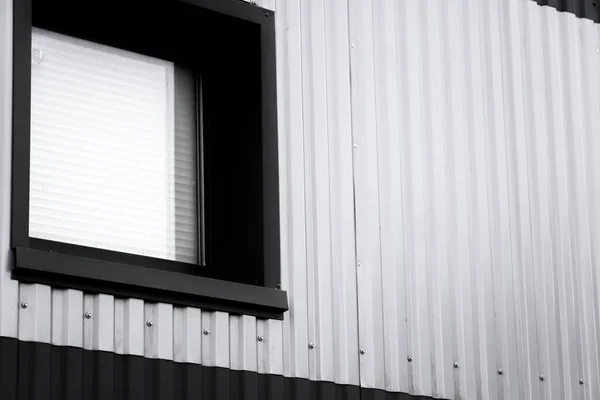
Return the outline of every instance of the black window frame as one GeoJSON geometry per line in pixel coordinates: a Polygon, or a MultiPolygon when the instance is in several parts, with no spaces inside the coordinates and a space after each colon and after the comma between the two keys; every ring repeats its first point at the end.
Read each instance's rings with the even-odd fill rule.
{"type": "MultiPolygon", "coordinates": [[[[91,3],[71,0],[13,0],[13,122],[11,245],[15,252],[15,264],[11,277],[21,281],[142,299],[281,320],[288,307],[287,295],[280,286],[279,188],[277,126],[275,44],[275,21],[273,12],[239,0],[162,0],[148,15],[148,3],[129,1],[91,3]],[[37,27],[119,48],[174,61],[188,61],[209,75],[215,105],[203,110],[215,144],[206,145],[207,169],[223,169],[223,146],[227,139],[221,137],[217,122],[222,123],[227,114],[245,116],[249,131],[261,140],[246,156],[243,143],[233,150],[235,156],[246,157],[254,186],[258,186],[246,208],[254,207],[253,217],[243,209],[228,216],[223,208],[242,204],[235,202],[233,192],[219,192],[224,188],[208,183],[207,214],[220,212],[226,222],[239,220],[241,234],[233,237],[214,228],[207,232],[207,240],[219,241],[219,254],[236,251],[236,245],[246,246],[253,257],[251,263],[231,256],[213,256],[223,264],[203,266],[29,237],[31,50],[32,27],[37,27]],[[170,28],[168,21],[160,30],[161,14],[181,18],[183,28],[170,28]],[[214,36],[203,35],[202,46],[195,46],[195,29],[211,30],[214,36]],[[227,100],[238,88],[244,100],[257,99],[241,108],[242,101],[227,100]],[[239,57],[247,57],[248,65],[231,66],[239,57]],[[137,28],[140,23],[146,34],[126,36],[137,28]],[[225,86],[229,93],[220,95],[219,83],[225,86]],[[182,44],[177,41],[185,35],[189,40],[182,44]],[[114,23],[99,19],[115,17],[114,23]],[[246,36],[251,36],[254,42],[244,42],[246,36]],[[203,21],[194,20],[196,11],[203,21]],[[248,31],[251,35],[235,35],[248,31]],[[75,13],[64,13],[73,8],[75,13]]],[[[245,173],[238,164],[227,171],[229,177],[245,173]]],[[[224,123],[231,130],[237,127],[235,123],[224,123]]],[[[208,181],[214,175],[204,175],[208,181]]]]}

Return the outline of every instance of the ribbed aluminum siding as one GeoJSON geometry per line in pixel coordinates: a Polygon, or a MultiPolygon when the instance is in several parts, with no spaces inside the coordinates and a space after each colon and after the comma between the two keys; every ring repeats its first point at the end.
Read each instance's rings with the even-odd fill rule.
{"type": "Polygon", "coordinates": [[[49,288],[41,285],[20,285],[9,279],[9,205],[11,0],[0,0],[1,108],[1,225],[0,334],[23,339],[321,380],[448,398],[473,399],[600,399],[600,226],[600,133],[600,26],[528,0],[273,0],[259,4],[276,10],[280,141],[282,262],[283,286],[288,291],[291,309],[283,323],[198,310],[49,288]]]}
{"type": "Polygon", "coordinates": [[[361,385],[450,398],[555,399],[600,399],[599,333],[600,171],[600,28],[592,22],[528,1],[440,1],[350,0],[353,135],[357,146],[354,157],[358,270],[360,344],[368,351],[361,361],[361,385]]]}

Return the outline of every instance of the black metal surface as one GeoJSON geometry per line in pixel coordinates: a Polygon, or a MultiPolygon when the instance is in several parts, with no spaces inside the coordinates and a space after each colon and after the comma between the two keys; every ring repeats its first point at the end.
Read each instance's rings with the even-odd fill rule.
{"type": "Polygon", "coordinates": [[[272,12],[266,12],[261,29],[261,45],[263,49],[261,53],[261,90],[262,98],[261,102],[262,120],[262,167],[263,195],[262,203],[264,248],[263,271],[264,285],[268,287],[276,287],[280,282],[280,245],[273,246],[273,243],[279,243],[280,237],[279,204],[278,142],[277,123],[277,108],[268,105],[277,104],[276,67],[276,59],[271,55],[276,53],[275,30],[275,18],[272,12]]]}
{"type": "Polygon", "coordinates": [[[17,339],[0,338],[0,399],[6,399],[8,400],[17,399],[18,389],[17,390],[18,376],[18,371],[19,347],[17,339]]]}
{"type": "Polygon", "coordinates": [[[217,278],[211,269],[200,268],[195,264],[180,262],[158,258],[91,247],[67,243],[35,238],[29,238],[29,246],[14,246],[17,247],[26,247],[30,249],[71,255],[77,257],[86,258],[105,261],[109,262],[150,268],[193,275],[199,275],[212,278],[217,278]]]}
{"type": "Polygon", "coordinates": [[[13,277],[21,281],[42,283],[58,287],[73,288],[94,293],[106,293],[124,297],[131,297],[180,305],[194,306],[212,310],[221,310],[236,314],[254,315],[260,317],[282,319],[283,313],[288,309],[287,296],[285,291],[190,275],[98,260],[77,257],[54,252],[50,252],[18,247],[16,251],[16,266],[12,273],[13,277]]]}
{"type": "Polygon", "coordinates": [[[13,5],[13,93],[12,102],[13,107],[12,124],[13,135],[12,140],[12,184],[11,193],[12,197],[11,242],[12,246],[24,246],[28,245],[29,211],[29,177],[30,165],[29,161],[30,143],[30,107],[31,83],[31,0],[14,0],[13,5]]]}
{"type": "Polygon", "coordinates": [[[542,6],[549,6],[555,8],[559,11],[567,12],[575,14],[577,17],[582,18],[589,19],[597,23],[600,23],[600,0],[533,0],[542,6]]]}
{"type": "Polygon", "coordinates": [[[0,338],[0,400],[76,400],[80,399],[93,400],[304,400],[429,400],[432,398],[399,393],[393,393],[372,389],[361,389],[357,386],[335,384],[330,382],[321,382],[241,371],[132,356],[125,356],[112,353],[55,346],[43,343],[22,342],[11,338],[0,338]]]}

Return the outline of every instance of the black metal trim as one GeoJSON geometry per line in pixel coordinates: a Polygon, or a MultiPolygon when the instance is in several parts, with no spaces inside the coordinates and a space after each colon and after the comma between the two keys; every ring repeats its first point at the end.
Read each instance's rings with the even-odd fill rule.
{"type": "Polygon", "coordinates": [[[262,116],[263,124],[262,139],[263,150],[262,167],[263,189],[263,220],[264,254],[263,265],[264,285],[268,287],[277,287],[280,283],[280,253],[279,190],[277,116],[277,108],[268,105],[277,105],[276,66],[276,59],[272,56],[276,53],[275,32],[275,19],[270,13],[266,12],[263,21],[261,32],[261,69],[262,83],[261,87],[262,93],[262,116]]]}
{"type": "Polygon", "coordinates": [[[67,243],[35,238],[29,238],[29,246],[20,246],[36,250],[73,255],[79,257],[144,267],[158,269],[186,274],[197,275],[218,279],[214,269],[200,267],[195,264],[180,262],[164,259],[145,256],[97,248],[67,243]]]}
{"type": "Polygon", "coordinates": [[[208,10],[232,17],[251,22],[261,25],[265,24],[265,15],[273,13],[268,10],[241,0],[179,0],[181,1],[208,10]]]}
{"type": "MultiPolygon", "coordinates": [[[[249,234],[230,238],[217,231],[220,254],[235,254],[236,243],[245,245],[246,253],[211,264],[209,258],[206,266],[184,263],[29,237],[30,109],[31,75],[31,31],[33,25],[70,35],[136,51],[174,61],[183,60],[201,72],[206,68],[214,74],[219,68],[211,63],[226,54],[235,54],[236,36],[225,28],[225,45],[217,38],[199,45],[200,52],[191,52],[178,42],[171,46],[165,44],[178,38],[191,37],[187,30],[174,30],[153,47],[155,37],[135,36],[129,41],[126,34],[137,15],[133,2],[118,2],[120,12],[111,14],[121,18],[115,26],[91,20],[72,18],[62,12],[76,6],[82,17],[92,15],[97,6],[72,0],[49,1],[43,0],[14,0],[13,132],[12,207],[12,230],[11,245],[17,252],[17,264],[13,273],[14,279],[161,301],[280,319],[287,308],[287,292],[275,290],[280,282],[279,194],[274,14],[270,11],[238,0],[184,0],[153,3],[149,11],[153,19],[141,23],[147,33],[155,31],[151,22],[162,19],[162,6],[171,19],[177,16],[187,21],[188,26],[196,25],[196,10],[191,6],[198,6],[200,14],[215,12],[226,16],[201,17],[202,21],[222,20],[238,29],[250,29],[256,39],[252,48],[254,78],[236,76],[237,82],[255,79],[248,87],[243,88],[256,106],[250,119],[256,136],[256,161],[253,165],[257,183],[252,207],[257,218],[247,218],[239,223],[249,234]],[[200,287],[190,287],[192,281],[200,287]],[[207,290],[208,286],[220,290],[207,290]]],[[[239,111],[235,108],[218,111],[214,120],[221,119],[239,111]]],[[[220,194],[213,204],[231,196],[230,191],[220,194]]],[[[220,79],[233,78],[229,69],[220,79]]],[[[207,237],[207,241],[214,244],[218,239],[207,237]]],[[[216,135],[225,133],[217,130],[216,135]]]]}
{"type": "Polygon", "coordinates": [[[541,6],[548,6],[557,9],[558,11],[571,13],[580,18],[588,19],[593,21],[596,23],[600,23],[600,0],[532,0],[537,2],[541,6]]]}
{"type": "Polygon", "coordinates": [[[432,397],[420,396],[328,382],[286,377],[272,374],[262,374],[252,371],[242,371],[126,355],[32,342],[26,342],[11,338],[0,338],[0,399],[5,400],[27,399],[32,400],[74,400],[78,399],[111,400],[194,400],[199,399],[222,400],[418,400],[432,400],[432,397]]]}
{"type": "Polygon", "coordinates": [[[31,0],[14,0],[13,5],[13,92],[12,104],[13,108],[12,125],[12,148],[13,152],[12,169],[12,217],[11,246],[27,246],[29,238],[29,190],[30,158],[30,114],[31,80],[31,41],[32,19],[32,7],[31,0]]]}
{"type": "Polygon", "coordinates": [[[13,277],[21,281],[43,283],[54,286],[80,289],[88,292],[113,294],[119,296],[141,298],[147,300],[171,303],[177,305],[194,306],[206,309],[227,311],[236,314],[246,314],[266,318],[283,319],[283,314],[288,308],[286,291],[173,272],[75,256],[67,254],[17,247],[16,252],[16,267],[12,273],[13,277]]]}

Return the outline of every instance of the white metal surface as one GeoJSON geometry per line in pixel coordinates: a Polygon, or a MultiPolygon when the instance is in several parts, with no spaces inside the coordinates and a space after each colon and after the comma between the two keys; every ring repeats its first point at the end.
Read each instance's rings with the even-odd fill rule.
{"type": "Polygon", "coordinates": [[[264,0],[258,4],[276,10],[281,196],[282,287],[288,292],[291,309],[280,322],[199,310],[30,285],[20,285],[10,279],[9,222],[10,152],[11,0],[0,0],[0,195],[0,334],[10,337],[240,369],[458,399],[600,399],[600,258],[600,133],[600,26],[527,0],[418,0],[264,0]]]}
{"type": "Polygon", "coordinates": [[[361,385],[446,398],[600,399],[599,349],[598,210],[600,175],[597,162],[600,154],[599,25],[530,1],[407,1],[350,0],[350,19],[353,123],[356,206],[360,346],[368,351],[361,358],[361,385]]]}

